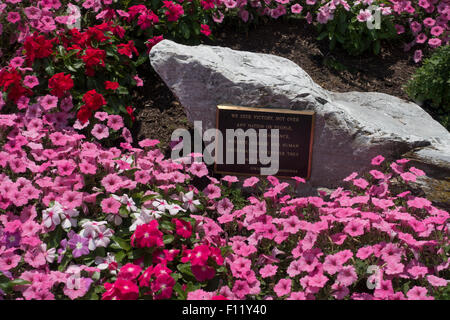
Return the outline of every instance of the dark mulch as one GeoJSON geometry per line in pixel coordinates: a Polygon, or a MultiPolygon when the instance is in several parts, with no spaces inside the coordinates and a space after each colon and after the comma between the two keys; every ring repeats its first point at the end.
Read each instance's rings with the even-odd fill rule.
{"type": "MultiPolygon", "coordinates": [[[[378,56],[368,55],[357,57],[351,57],[346,52],[339,50],[330,52],[325,41],[320,42],[316,41],[316,34],[311,26],[305,23],[296,21],[272,21],[264,25],[260,25],[245,32],[238,32],[235,27],[228,25],[219,32],[215,41],[205,40],[205,44],[225,46],[233,49],[272,54],[288,58],[300,66],[319,84],[326,89],[340,92],[353,91],[377,91],[408,99],[402,88],[414,72],[416,66],[411,60],[410,53],[403,52],[402,48],[387,44],[378,56]]],[[[137,126],[133,130],[137,139],[148,138],[158,139],[166,146],[173,130],[177,128],[190,128],[189,124],[182,108],[170,91],[156,74],[152,71],[148,65],[139,73],[144,79],[145,86],[138,91],[134,105],[137,109],[137,126]]]]}

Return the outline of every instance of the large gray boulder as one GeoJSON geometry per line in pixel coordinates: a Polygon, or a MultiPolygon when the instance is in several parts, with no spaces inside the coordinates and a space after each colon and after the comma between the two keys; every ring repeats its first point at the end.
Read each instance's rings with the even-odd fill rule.
{"type": "Polygon", "coordinates": [[[312,169],[310,184],[314,187],[335,187],[342,179],[353,171],[368,168],[371,158],[379,154],[389,158],[399,157],[408,152],[414,152],[423,161],[433,162],[436,157],[432,153],[440,159],[440,167],[450,169],[450,133],[421,108],[417,105],[386,94],[357,92],[339,93],[327,91],[314,82],[306,72],[290,60],[272,55],[238,51],[222,47],[201,45],[197,46],[184,46],[168,40],[164,40],[151,49],[150,58],[151,65],[177,97],[183,106],[190,121],[203,121],[203,129],[215,127],[216,106],[220,104],[305,110],[314,110],[317,116],[315,126],[312,169]],[[429,149],[421,155],[420,150],[425,147],[429,149]]]}

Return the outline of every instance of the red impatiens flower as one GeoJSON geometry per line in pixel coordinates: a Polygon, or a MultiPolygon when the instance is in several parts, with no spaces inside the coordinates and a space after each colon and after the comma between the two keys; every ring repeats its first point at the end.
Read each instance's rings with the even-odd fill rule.
{"type": "Polygon", "coordinates": [[[85,93],[82,99],[82,100],[85,104],[85,105],[90,111],[94,111],[98,110],[101,106],[106,105],[106,101],[103,96],[99,93],[97,93],[95,89],[94,89],[85,93]]]}
{"type": "Polygon", "coordinates": [[[105,82],[105,89],[108,90],[115,90],[119,87],[119,83],[118,82],[106,81],[105,82]]]}
{"type": "Polygon", "coordinates": [[[163,233],[157,229],[159,224],[157,220],[152,220],[147,224],[139,225],[131,237],[131,242],[132,246],[143,248],[144,247],[160,247],[164,246],[163,239],[163,233]]]}
{"type": "Polygon", "coordinates": [[[26,52],[26,57],[30,64],[32,64],[36,58],[42,59],[47,57],[51,55],[53,51],[53,44],[54,40],[50,40],[46,39],[44,35],[38,35],[38,33],[33,33],[33,35],[26,38],[24,44],[24,48],[26,52]]]}
{"type": "Polygon", "coordinates": [[[133,115],[134,109],[133,110],[132,106],[127,106],[126,109],[127,113],[129,114],[132,121],[134,122],[135,120],[135,116],[133,115]]]}
{"type": "Polygon", "coordinates": [[[211,252],[209,246],[207,245],[198,245],[191,251],[190,261],[193,266],[199,265],[197,266],[202,266],[206,265],[211,252]]]}
{"type": "Polygon", "coordinates": [[[135,280],[140,274],[142,270],[139,266],[131,263],[127,263],[121,268],[118,274],[118,278],[126,280],[135,280]]]}
{"type": "Polygon", "coordinates": [[[87,122],[90,118],[92,116],[92,112],[86,105],[82,105],[80,109],[77,114],[77,119],[83,124],[87,122]]]}
{"type": "Polygon", "coordinates": [[[117,47],[117,52],[122,55],[129,56],[127,57],[132,58],[132,54],[134,53],[137,55],[139,55],[139,53],[136,48],[135,49],[134,42],[131,40],[127,42],[129,43],[123,44],[118,44],[117,47]]]}
{"type": "Polygon", "coordinates": [[[100,66],[104,67],[105,65],[106,52],[104,50],[100,49],[99,49],[90,48],[86,49],[85,54],[81,57],[84,62],[86,66],[86,75],[90,76],[94,76],[95,72],[94,67],[99,66],[100,66]]]}
{"type": "Polygon", "coordinates": [[[139,25],[142,30],[145,30],[151,27],[160,21],[157,15],[155,14],[150,10],[146,10],[139,16],[137,24],[139,25]]]}
{"type": "Polygon", "coordinates": [[[204,266],[192,266],[191,269],[192,272],[196,279],[196,280],[201,282],[213,279],[215,275],[215,269],[206,265],[202,265],[204,266]]]}
{"type": "Polygon", "coordinates": [[[89,37],[89,38],[94,39],[98,42],[103,42],[111,38],[105,35],[105,31],[109,31],[111,29],[110,28],[107,23],[102,23],[102,24],[88,28],[87,33],[89,37]]]}
{"type": "Polygon", "coordinates": [[[138,279],[140,288],[141,287],[150,286],[150,282],[153,274],[153,266],[151,266],[147,268],[138,279]]]}
{"type": "Polygon", "coordinates": [[[139,288],[134,282],[119,278],[113,283],[105,283],[104,286],[107,291],[102,294],[102,300],[137,300],[139,296],[139,288]]]}
{"type": "Polygon", "coordinates": [[[33,92],[29,89],[23,86],[21,82],[21,75],[14,69],[8,71],[5,69],[0,72],[0,87],[3,87],[2,91],[7,92],[9,89],[8,99],[13,101],[15,103],[23,96],[30,96],[33,92]]]}
{"type": "Polygon", "coordinates": [[[10,86],[13,86],[21,81],[21,76],[16,69],[12,69],[8,71],[7,69],[2,69],[0,72],[0,87],[3,87],[3,91],[6,92],[10,86]]]}
{"type": "Polygon", "coordinates": [[[151,288],[155,295],[155,297],[154,295],[155,300],[163,299],[167,299],[171,297],[173,290],[173,286],[175,285],[175,281],[173,277],[167,274],[160,274],[151,284],[151,288]]]}
{"type": "Polygon", "coordinates": [[[56,96],[60,98],[61,97],[69,90],[73,88],[74,84],[70,74],[65,75],[64,73],[58,73],[54,75],[49,79],[48,87],[53,90],[51,90],[51,94],[56,96]]]}
{"type": "Polygon", "coordinates": [[[174,219],[171,221],[175,224],[176,230],[176,234],[177,234],[184,238],[189,238],[192,234],[192,226],[190,222],[180,219],[174,219]]]}
{"type": "Polygon", "coordinates": [[[147,40],[145,44],[146,44],[148,50],[148,54],[154,46],[158,43],[162,41],[164,39],[162,35],[158,36],[154,36],[153,38],[147,40]]]}
{"type": "Polygon", "coordinates": [[[200,32],[206,36],[207,36],[211,35],[211,31],[209,26],[204,24],[202,24],[201,27],[200,32]]]}
{"type": "Polygon", "coordinates": [[[184,10],[182,6],[178,4],[176,4],[171,1],[163,1],[164,5],[162,6],[168,9],[165,13],[166,16],[168,21],[171,22],[177,21],[180,16],[184,14],[184,10]]]}

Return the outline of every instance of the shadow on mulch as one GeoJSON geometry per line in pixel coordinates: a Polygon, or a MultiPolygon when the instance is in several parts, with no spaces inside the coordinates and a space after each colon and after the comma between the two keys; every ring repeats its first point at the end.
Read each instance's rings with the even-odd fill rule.
{"type": "MultiPolygon", "coordinates": [[[[250,29],[246,32],[237,32],[233,25],[225,25],[217,34],[217,38],[213,41],[208,39],[202,42],[209,45],[227,46],[233,49],[277,55],[291,60],[300,66],[311,76],[314,81],[326,89],[339,92],[356,91],[362,91],[366,92],[375,91],[389,94],[405,99],[409,99],[401,87],[409,80],[417,66],[412,62],[410,53],[405,53],[401,48],[388,44],[384,45],[380,55],[376,56],[369,54],[356,57],[349,56],[345,51],[338,49],[330,53],[326,41],[317,41],[315,32],[312,26],[300,21],[271,21],[250,29]]],[[[157,74],[152,70],[150,65],[144,65],[139,73],[144,80],[144,86],[135,93],[136,123],[132,131],[135,138],[139,140],[145,138],[157,139],[161,141],[163,149],[167,147],[172,132],[177,128],[193,129],[186,117],[183,108],[157,74]]]]}

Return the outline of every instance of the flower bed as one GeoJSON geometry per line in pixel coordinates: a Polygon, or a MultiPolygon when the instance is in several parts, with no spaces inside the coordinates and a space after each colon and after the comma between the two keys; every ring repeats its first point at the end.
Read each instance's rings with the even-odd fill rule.
{"type": "MultiPolygon", "coordinates": [[[[353,174],[335,192],[314,197],[297,197],[294,186],[273,177],[245,179],[241,192],[236,177],[227,176],[219,180],[209,175],[206,166],[189,158],[176,162],[163,157],[156,140],[133,141],[130,129],[134,118],[130,92],[143,83],[135,69],[147,60],[146,52],[164,37],[186,40],[196,36],[210,36],[212,24],[222,22],[222,12],[229,16],[238,14],[243,21],[265,16],[277,18],[289,11],[319,22],[318,28],[328,28],[343,16],[359,26],[347,13],[364,22],[362,10],[373,1],[355,2],[348,11],[344,1],[308,2],[302,5],[285,2],[241,2],[185,1],[180,4],[169,1],[156,1],[146,6],[129,3],[124,7],[110,1],[87,0],[81,3],[82,15],[71,2],[8,0],[0,5],[1,48],[7,65],[0,71],[0,296],[6,299],[279,299],[421,299],[448,298],[448,213],[435,207],[426,199],[413,196],[407,189],[408,183],[425,174],[402,160],[387,165],[381,155],[373,160],[374,169],[364,176],[353,174]],[[70,28],[80,17],[83,28],[70,28]],[[208,186],[199,189],[200,181],[208,186]]],[[[416,9],[428,13],[439,27],[447,19],[450,6],[447,1],[420,1],[416,9]]],[[[412,8],[409,1],[392,1],[392,11],[383,19],[393,19],[412,8]]],[[[443,43],[449,40],[446,31],[434,37],[443,43]]],[[[300,177],[293,177],[297,187],[304,182],[300,177]]]]}

